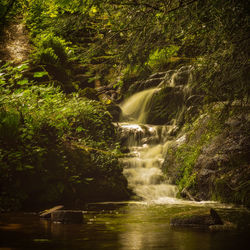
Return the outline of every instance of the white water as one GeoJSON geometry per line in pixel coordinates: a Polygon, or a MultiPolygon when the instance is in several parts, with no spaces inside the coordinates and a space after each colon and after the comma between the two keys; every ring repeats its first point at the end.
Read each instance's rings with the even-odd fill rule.
{"type": "MultiPolygon", "coordinates": [[[[145,90],[135,94],[123,102],[120,106],[122,110],[122,114],[120,128],[121,137],[125,140],[130,152],[128,157],[121,159],[125,166],[123,172],[128,181],[129,186],[134,192],[138,196],[147,201],[161,203],[179,203],[175,197],[178,191],[176,185],[170,185],[166,177],[162,171],[162,166],[164,159],[164,154],[168,147],[169,143],[168,139],[171,132],[174,128],[175,124],[171,126],[153,125],[145,124],[151,107],[151,102],[155,93],[165,86],[173,87],[177,86],[180,87],[180,85],[187,88],[190,77],[191,67],[183,67],[178,70],[166,72],[165,76],[157,87],[145,90]]],[[[180,138],[180,140],[184,140],[186,138],[180,138]]],[[[177,141],[177,144],[182,143],[177,141]]]]}
{"type": "Polygon", "coordinates": [[[163,199],[167,203],[172,203],[173,198],[176,197],[177,191],[176,186],[168,184],[166,177],[163,174],[161,167],[164,160],[163,155],[165,149],[164,145],[168,145],[166,140],[168,131],[166,126],[158,126],[142,124],[138,124],[120,123],[121,132],[127,140],[127,144],[130,150],[128,157],[121,159],[125,166],[123,173],[126,178],[127,178],[129,186],[137,196],[141,197],[145,201],[162,203],[163,199]]]}
{"type": "Polygon", "coordinates": [[[123,120],[129,119],[134,121],[138,123],[145,123],[147,118],[152,98],[155,92],[159,90],[159,88],[151,88],[153,89],[148,89],[135,94],[132,96],[127,100],[121,104],[121,107],[123,116],[123,120]]]}

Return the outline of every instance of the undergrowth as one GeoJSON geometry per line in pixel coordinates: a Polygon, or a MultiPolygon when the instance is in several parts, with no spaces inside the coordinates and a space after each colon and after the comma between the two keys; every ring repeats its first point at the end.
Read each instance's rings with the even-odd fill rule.
{"type": "MultiPolygon", "coordinates": [[[[118,149],[114,139],[116,135],[111,116],[104,105],[99,102],[80,97],[76,94],[68,95],[64,94],[59,87],[54,87],[53,85],[31,84],[28,80],[22,78],[22,70],[13,68],[12,71],[17,71],[17,80],[9,77],[5,67],[1,72],[0,99],[0,195],[1,209],[9,210],[27,207],[45,206],[57,202],[74,203],[80,196],[83,203],[90,195],[85,191],[91,186],[90,194],[99,186],[99,182],[105,180],[112,175],[114,184],[122,175],[122,171],[117,160],[118,149]],[[20,85],[20,81],[24,83],[20,85]]],[[[116,190],[112,190],[107,194],[102,195],[109,197],[116,190]]]]}

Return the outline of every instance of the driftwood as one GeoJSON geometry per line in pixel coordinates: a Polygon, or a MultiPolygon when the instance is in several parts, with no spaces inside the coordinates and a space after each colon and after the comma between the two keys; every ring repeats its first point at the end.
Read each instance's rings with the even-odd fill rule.
{"type": "Polygon", "coordinates": [[[39,216],[42,218],[46,218],[47,219],[51,218],[51,214],[55,211],[62,209],[64,207],[63,205],[60,205],[56,206],[47,210],[41,211],[39,216]]]}

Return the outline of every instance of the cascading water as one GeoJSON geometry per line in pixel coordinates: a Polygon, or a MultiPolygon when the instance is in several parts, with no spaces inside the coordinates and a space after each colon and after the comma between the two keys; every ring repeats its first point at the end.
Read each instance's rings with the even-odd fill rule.
{"type": "MultiPolygon", "coordinates": [[[[146,124],[149,113],[151,109],[152,99],[156,93],[164,87],[182,89],[185,94],[189,87],[188,83],[192,78],[192,66],[184,66],[177,70],[172,70],[165,72],[160,72],[150,76],[146,81],[136,82],[139,89],[142,87],[150,88],[134,94],[120,105],[122,112],[121,122],[119,126],[122,141],[128,147],[130,152],[126,158],[120,159],[124,164],[124,174],[128,181],[129,186],[134,192],[137,195],[145,200],[150,201],[166,203],[176,202],[177,187],[169,184],[167,179],[162,172],[162,166],[164,159],[164,154],[166,151],[169,144],[169,136],[175,127],[175,123],[171,126],[153,125],[146,124]]],[[[181,143],[177,139],[176,143],[181,143]]]]}
{"type": "Polygon", "coordinates": [[[164,160],[163,157],[164,150],[167,144],[166,140],[169,127],[167,126],[161,126],[145,124],[150,108],[151,100],[155,92],[157,92],[160,88],[156,87],[151,89],[145,90],[135,94],[123,103],[121,104],[122,114],[122,121],[127,121],[119,124],[120,130],[121,138],[126,141],[126,144],[130,151],[128,157],[122,159],[124,166],[123,174],[127,178],[129,187],[133,190],[136,195],[147,201],[162,202],[172,202],[177,193],[177,189],[176,186],[168,184],[166,178],[163,174],[161,167],[164,160]]]}
{"type": "Polygon", "coordinates": [[[164,160],[164,154],[166,151],[169,143],[168,136],[175,125],[170,126],[154,125],[146,124],[148,115],[151,108],[151,102],[154,95],[162,88],[166,87],[183,89],[188,88],[188,83],[191,78],[192,80],[192,66],[184,66],[177,70],[171,70],[165,73],[157,73],[149,77],[150,78],[141,84],[153,83],[158,86],[144,90],[133,95],[122,103],[120,106],[122,110],[122,117],[119,126],[121,138],[128,148],[130,152],[126,158],[120,159],[124,164],[124,176],[127,178],[129,187],[133,190],[135,194],[145,200],[161,203],[176,203],[177,187],[169,184],[167,179],[164,175],[161,168],[164,160]]]}
{"type": "Polygon", "coordinates": [[[145,123],[152,98],[155,92],[159,90],[159,88],[151,88],[153,89],[148,89],[135,94],[136,95],[131,96],[128,100],[123,103],[121,107],[123,116],[122,119],[125,120],[133,120],[137,122],[138,123],[145,123]]]}
{"type": "Polygon", "coordinates": [[[157,126],[142,124],[143,125],[128,123],[120,123],[121,132],[123,138],[126,138],[127,145],[131,151],[128,157],[121,159],[125,167],[123,172],[128,181],[129,187],[134,191],[136,195],[147,201],[162,202],[171,202],[176,195],[178,189],[173,185],[167,184],[167,181],[161,170],[161,166],[163,162],[163,155],[166,135],[167,135],[167,126],[157,126]]]}

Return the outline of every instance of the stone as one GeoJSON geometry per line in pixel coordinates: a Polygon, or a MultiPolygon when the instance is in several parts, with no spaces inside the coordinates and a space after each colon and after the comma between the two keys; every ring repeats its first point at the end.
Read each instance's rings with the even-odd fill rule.
{"type": "Polygon", "coordinates": [[[51,221],[54,222],[68,224],[78,224],[83,223],[83,215],[81,210],[59,210],[52,212],[51,217],[51,221]]]}
{"type": "Polygon", "coordinates": [[[209,226],[209,230],[212,232],[222,232],[235,231],[237,229],[237,225],[231,222],[226,221],[223,225],[213,225],[209,226]]]}
{"type": "Polygon", "coordinates": [[[107,106],[107,109],[110,113],[113,119],[112,118],[113,122],[118,122],[120,118],[122,111],[120,107],[119,106],[112,103],[111,104],[107,106]]]}
{"type": "Polygon", "coordinates": [[[204,96],[200,95],[193,95],[189,96],[185,102],[185,103],[187,107],[200,105],[202,104],[204,100],[204,96]]]}
{"type": "Polygon", "coordinates": [[[184,66],[180,68],[174,76],[173,78],[174,82],[174,84],[175,86],[180,85],[184,85],[188,84],[189,79],[190,75],[190,68],[185,66],[184,66]]]}
{"type": "Polygon", "coordinates": [[[170,224],[171,226],[182,227],[196,227],[207,228],[212,225],[223,225],[223,223],[220,217],[217,212],[214,209],[210,208],[212,209],[200,210],[196,210],[187,212],[180,214],[175,217],[171,219],[170,224]]]}

